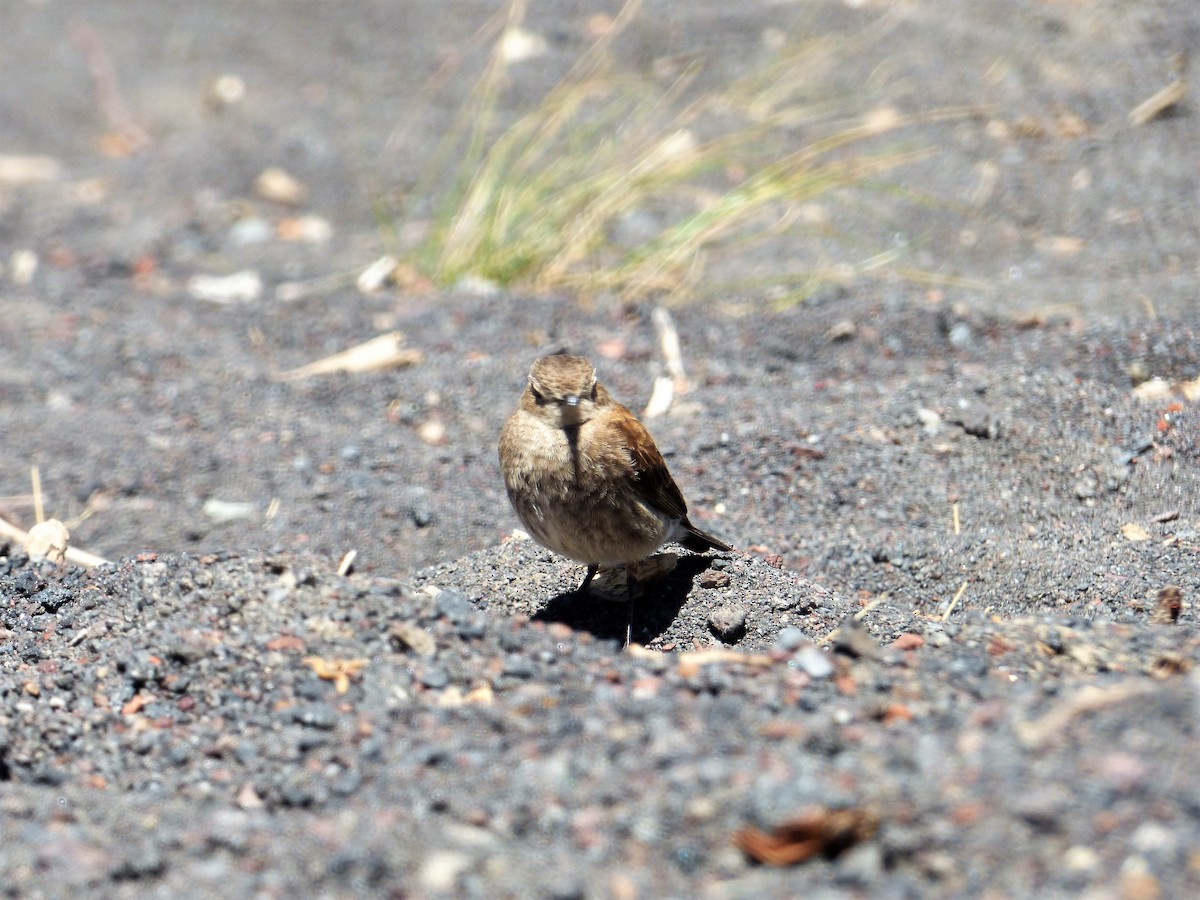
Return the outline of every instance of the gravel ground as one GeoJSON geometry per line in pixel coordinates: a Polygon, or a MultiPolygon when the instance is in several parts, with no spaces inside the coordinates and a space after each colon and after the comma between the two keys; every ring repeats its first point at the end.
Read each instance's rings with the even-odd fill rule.
{"type": "MultiPolygon", "coordinates": [[[[17,120],[27,148],[58,156],[66,173],[46,184],[0,186],[0,240],[43,261],[28,283],[5,252],[0,326],[0,513],[29,525],[29,464],[38,464],[48,513],[71,521],[73,542],[116,561],[92,570],[30,562],[16,543],[0,543],[0,896],[462,896],[499,897],[1080,896],[1137,900],[1200,893],[1200,791],[1190,764],[1200,750],[1197,594],[1200,588],[1200,408],[1188,392],[1200,372],[1200,320],[1195,311],[1196,194],[1193,117],[1186,110],[1116,139],[1049,133],[1003,150],[996,198],[964,244],[946,211],[905,224],[929,238],[935,263],[972,278],[1021,269],[989,292],[856,282],[779,312],[751,293],[673,310],[692,387],[650,426],[700,526],[730,540],[737,553],[678,556],[642,588],[630,652],[623,652],[624,605],[572,595],[584,570],[520,538],[499,478],[494,442],[534,356],[560,347],[591,356],[617,399],[640,410],[662,365],[650,305],[578,304],[567,298],[363,295],[344,287],[300,299],[218,307],[188,293],[192,274],[253,266],[270,285],[351,269],[372,245],[369,206],[333,190],[382,123],[353,118],[354,103],[253,105],[254,122],[195,125],[171,92],[228,66],[268,22],[236,18],[155,83],[156,57],[198,28],[186,10],[150,15],[135,51],[127,12],[110,3],[89,14],[118,61],[135,109],[170,136],[133,161],[97,158],[94,120],[64,115],[61,135],[30,113],[17,120]],[[286,157],[303,176],[336,237],[320,252],[278,240],[238,247],[207,191],[246,191],[255,173],[286,157]],[[425,360],[398,371],[283,381],[280,373],[395,328],[425,360]],[[1047,188],[1084,166],[1098,187],[1071,205],[1047,188]],[[1064,258],[1045,241],[1069,225],[1086,249],[1064,258]],[[106,178],[104,197],[80,207],[78,190],[106,178]]],[[[1078,107],[1095,123],[1119,121],[1158,76],[1135,67],[1128,82],[1096,74],[1149,46],[1160,61],[1200,26],[1191,7],[1161,3],[1159,20],[1100,3],[1104,16],[1017,2],[1010,22],[981,0],[942,17],[910,9],[902,35],[954,50],[996,48],[1024,34],[1022,65],[990,67],[993,89],[1049,120],[1078,107]]],[[[389,7],[368,3],[335,35],[321,4],[299,4],[282,33],[311,39],[311,59],[274,49],[246,69],[281,84],[309,83],[346,40],[364,85],[397,66],[370,43],[389,7]]],[[[69,20],[84,4],[27,4],[0,57],[27,62],[0,90],[0,114],[11,116],[22,83],[40,110],[72,110],[70,69],[44,80],[12,34],[72,59],[69,20]]],[[[651,19],[644,45],[724,33],[751,46],[781,12],[767,3],[740,22],[710,12],[651,19]]],[[[939,166],[914,172],[910,191],[962,190],[989,132],[985,120],[958,126],[939,166]]],[[[471,33],[464,3],[428,32],[444,43],[471,33]]],[[[916,52],[911,74],[947,103],[952,90],[916,52]]],[[[576,23],[579,8],[549,3],[533,24],[576,23]]],[[[826,25],[852,13],[823,6],[826,25]]],[[[856,58],[846,80],[874,71],[856,58]]],[[[334,98],[347,74],[328,72],[334,98]]]]}
{"type": "MultiPolygon", "coordinates": [[[[1197,567],[1200,439],[1193,405],[1135,398],[1119,354],[1148,361],[1154,347],[1184,372],[1198,369],[1196,332],[1181,322],[1114,328],[970,322],[972,348],[921,346],[949,341],[940,311],[862,308],[860,318],[914,348],[893,356],[866,336],[830,344],[823,316],[855,309],[845,303],[703,330],[682,314],[684,343],[706,366],[683,411],[654,426],[699,517],[747,552],[697,557],[687,554],[638,601],[634,640],[660,652],[620,653],[624,606],[571,596],[582,570],[519,538],[399,576],[335,573],[339,555],[276,551],[144,556],[91,572],[31,566],[13,547],[4,563],[0,738],[5,882],[14,895],[86,888],[122,895],[383,892],[522,896],[789,895],[797,886],[896,895],[1111,891],[1120,896],[1183,896],[1196,888],[1199,799],[1188,763],[1196,747],[1197,567]],[[756,866],[734,842],[738,832],[849,809],[862,819],[862,841],[796,870],[756,866]],[[1185,601],[1177,623],[1156,623],[1159,592],[1174,584],[1185,601]],[[1133,541],[1121,529],[1133,523],[1148,537],[1133,541]]],[[[487,544],[514,529],[496,478],[490,428],[431,449],[453,490],[428,489],[433,517],[419,529],[410,511],[375,519],[386,534],[364,545],[363,558],[461,545],[464,531],[487,544]]],[[[427,455],[392,451],[398,427],[379,415],[378,437],[360,432],[312,503],[370,518],[358,504],[397,503],[398,485],[419,480],[427,455]],[[360,500],[349,486],[365,471],[392,483],[360,500]]],[[[331,408],[426,377],[448,384],[476,346],[474,328],[517,334],[539,305],[532,300],[447,338],[419,371],[346,380],[327,398],[331,408]]],[[[513,344],[478,365],[475,390],[447,389],[440,406],[450,434],[469,434],[472,418],[496,425],[517,393],[527,348],[513,344]]],[[[576,315],[578,330],[636,341],[650,329],[634,316],[576,315]]],[[[436,307],[408,325],[413,340],[428,346],[454,312],[436,307]]],[[[615,390],[650,363],[634,352],[605,366],[615,390]]],[[[249,409],[280,388],[261,378],[244,385],[249,409]]],[[[285,507],[316,489],[298,476],[285,507]]],[[[313,522],[328,541],[341,529],[313,522]]]]}

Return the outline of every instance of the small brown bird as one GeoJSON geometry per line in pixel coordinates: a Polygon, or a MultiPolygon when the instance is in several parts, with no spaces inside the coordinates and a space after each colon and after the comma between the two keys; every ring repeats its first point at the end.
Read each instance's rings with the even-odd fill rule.
{"type": "MultiPolygon", "coordinates": [[[[597,380],[595,368],[583,356],[553,355],[540,358],[532,366],[518,409],[508,418],[500,434],[499,457],[509,499],[520,520],[540,545],[589,566],[578,592],[585,592],[600,565],[626,565],[648,558],[663,544],[672,540],[695,552],[732,549],[728,544],[697,528],[688,518],[686,503],[648,431],[630,411],[614,400],[597,380]]],[[[628,579],[629,618],[625,644],[631,637],[633,578],[628,579]]]]}

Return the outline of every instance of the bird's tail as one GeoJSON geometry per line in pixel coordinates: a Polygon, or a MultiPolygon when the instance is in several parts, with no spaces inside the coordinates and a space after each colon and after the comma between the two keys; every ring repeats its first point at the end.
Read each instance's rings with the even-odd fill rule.
{"type": "Polygon", "coordinates": [[[714,536],[701,530],[685,519],[682,525],[686,532],[678,542],[687,549],[693,552],[702,553],[709,550],[732,551],[732,546],[714,536]]]}

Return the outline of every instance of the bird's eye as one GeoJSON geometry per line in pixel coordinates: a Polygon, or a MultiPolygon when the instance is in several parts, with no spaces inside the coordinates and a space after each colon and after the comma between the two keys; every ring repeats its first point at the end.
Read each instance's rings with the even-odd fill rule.
{"type": "Polygon", "coordinates": [[[538,405],[542,405],[546,403],[546,397],[542,394],[534,387],[530,384],[530,391],[535,401],[538,405]]]}
{"type": "Polygon", "coordinates": [[[590,392],[590,398],[594,403],[597,398],[597,383],[593,382],[590,392]]]}

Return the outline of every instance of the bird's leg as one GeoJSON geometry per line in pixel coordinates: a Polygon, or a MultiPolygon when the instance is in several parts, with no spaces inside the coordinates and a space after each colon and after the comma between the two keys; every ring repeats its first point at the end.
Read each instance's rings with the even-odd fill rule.
{"type": "Polygon", "coordinates": [[[632,572],[627,567],[626,571],[627,575],[627,624],[624,648],[627,650],[631,643],[632,628],[634,607],[634,593],[636,585],[635,578],[632,572]]]}
{"type": "Polygon", "coordinates": [[[578,594],[582,595],[586,593],[589,585],[598,571],[598,564],[589,564],[587,570],[584,580],[577,590],[578,594]]]}

